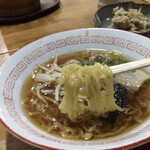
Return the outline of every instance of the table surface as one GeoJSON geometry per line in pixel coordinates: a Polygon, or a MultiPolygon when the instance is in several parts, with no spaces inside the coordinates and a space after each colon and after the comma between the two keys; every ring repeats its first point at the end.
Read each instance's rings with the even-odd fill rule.
{"type": "MultiPolygon", "coordinates": [[[[25,23],[19,24],[18,25],[0,26],[0,30],[3,38],[5,42],[6,46],[4,45],[0,45],[0,49],[3,46],[7,49],[10,50],[14,49],[18,49],[31,42],[44,36],[62,31],[81,28],[88,28],[93,27],[93,22],[92,22],[94,14],[98,8],[97,5],[97,1],[99,0],[61,0],[61,4],[60,8],[51,14],[48,15],[39,19],[25,23]]],[[[38,148],[36,148],[25,143],[16,138],[7,132],[5,128],[0,124],[0,150],[38,150],[38,148]]],[[[136,150],[149,150],[150,148],[150,142],[139,147],[133,149],[136,150]]],[[[145,2],[142,0],[133,0],[136,2],[145,2]]]]}

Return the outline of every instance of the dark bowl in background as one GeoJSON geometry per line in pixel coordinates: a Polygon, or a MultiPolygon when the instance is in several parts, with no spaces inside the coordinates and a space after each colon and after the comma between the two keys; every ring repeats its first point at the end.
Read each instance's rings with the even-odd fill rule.
{"type": "MultiPolygon", "coordinates": [[[[118,7],[116,6],[121,7],[122,7],[126,10],[133,8],[134,9],[140,9],[141,7],[141,11],[146,17],[150,18],[150,4],[142,3],[126,2],[119,2],[121,3],[117,3],[108,5],[102,7],[96,12],[93,20],[94,26],[94,27],[101,28],[99,27],[105,28],[109,28],[109,27],[111,24],[111,20],[113,17],[113,13],[112,15],[113,9],[113,8],[118,7]]],[[[134,33],[140,34],[145,36],[150,37],[150,30],[148,30],[148,31],[140,33],[141,32],[134,31],[134,33]]]]}

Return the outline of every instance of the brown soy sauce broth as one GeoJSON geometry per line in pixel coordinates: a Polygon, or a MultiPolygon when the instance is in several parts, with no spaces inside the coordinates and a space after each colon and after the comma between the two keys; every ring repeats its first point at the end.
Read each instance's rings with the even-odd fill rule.
{"type": "MultiPolygon", "coordinates": [[[[88,121],[86,120],[78,123],[72,122],[68,119],[67,115],[61,113],[57,105],[54,104],[48,100],[49,107],[45,108],[43,102],[37,98],[35,88],[37,84],[39,85],[42,83],[36,83],[33,79],[31,74],[26,80],[22,88],[21,99],[21,105],[24,112],[27,118],[37,127],[45,132],[49,133],[53,135],[65,138],[76,140],[87,140],[91,139],[93,140],[113,137],[124,133],[129,131],[134,128],[138,125],[142,123],[149,115],[148,109],[150,101],[150,80],[145,81],[138,91],[128,98],[126,106],[124,113],[120,113],[118,117],[113,126],[108,123],[107,119],[92,118],[88,121]],[[92,132],[92,137],[91,135],[92,132]]],[[[101,55],[115,60],[117,58],[131,60],[121,55],[110,52],[109,54],[103,51],[78,51],[80,52],[69,53],[71,54],[63,55],[58,57],[58,65],[61,66],[65,63],[71,59],[75,59],[82,62],[85,61],[89,61],[89,57],[97,55],[101,55]]],[[[48,85],[43,88],[46,90],[53,89],[57,86],[54,84],[48,85]]],[[[42,65],[49,68],[53,60],[50,60],[42,65]]],[[[34,73],[41,72],[43,73],[43,70],[36,66],[34,73]]],[[[48,94],[41,94],[44,96],[51,97],[51,99],[55,99],[54,93],[50,95],[48,94]]]]}

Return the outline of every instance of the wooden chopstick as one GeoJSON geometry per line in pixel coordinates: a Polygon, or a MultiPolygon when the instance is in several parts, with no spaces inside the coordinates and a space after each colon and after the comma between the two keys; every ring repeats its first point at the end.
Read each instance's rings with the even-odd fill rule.
{"type": "Polygon", "coordinates": [[[128,71],[140,68],[150,66],[150,58],[146,58],[148,59],[144,59],[131,62],[118,65],[110,67],[112,69],[112,73],[114,74],[118,74],[119,73],[128,71]]]}
{"type": "Polygon", "coordinates": [[[144,0],[145,2],[150,3],[150,0],[144,0]]]}
{"type": "Polygon", "coordinates": [[[0,55],[3,55],[8,53],[12,53],[18,51],[20,49],[15,49],[11,50],[8,50],[10,51],[0,53],[0,55]]]}

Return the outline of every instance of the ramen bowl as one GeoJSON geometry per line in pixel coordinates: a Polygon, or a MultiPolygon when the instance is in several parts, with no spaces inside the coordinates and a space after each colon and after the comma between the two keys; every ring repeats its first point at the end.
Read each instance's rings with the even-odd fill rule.
{"type": "Polygon", "coordinates": [[[1,81],[0,88],[0,120],[6,129],[15,136],[24,141],[37,147],[44,149],[79,150],[116,149],[122,149],[134,147],[145,143],[150,140],[150,117],[146,119],[143,123],[129,131],[110,138],[98,140],[81,141],[77,140],[70,140],[54,136],[46,133],[42,131],[31,123],[24,113],[21,107],[20,103],[20,99],[21,91],[23,84],[26,79],[31,73],[37,64],[41,64],[49,60],[54,56],[57,50],[59,56],[70,52],[75,52],[87,49],[99,49],[116,50],[124,55],[136,60],[139,59],[148,58],[150,55],[150,39],[140,35],[135,34],[130,32],[113,29],[99,28],[101,29],[93,28],[88,28],[86,29],[80,29],[58,33],[44,37],[25,46],[13,55],[1,66],[0,71],[0,77],[1,81]]]}

